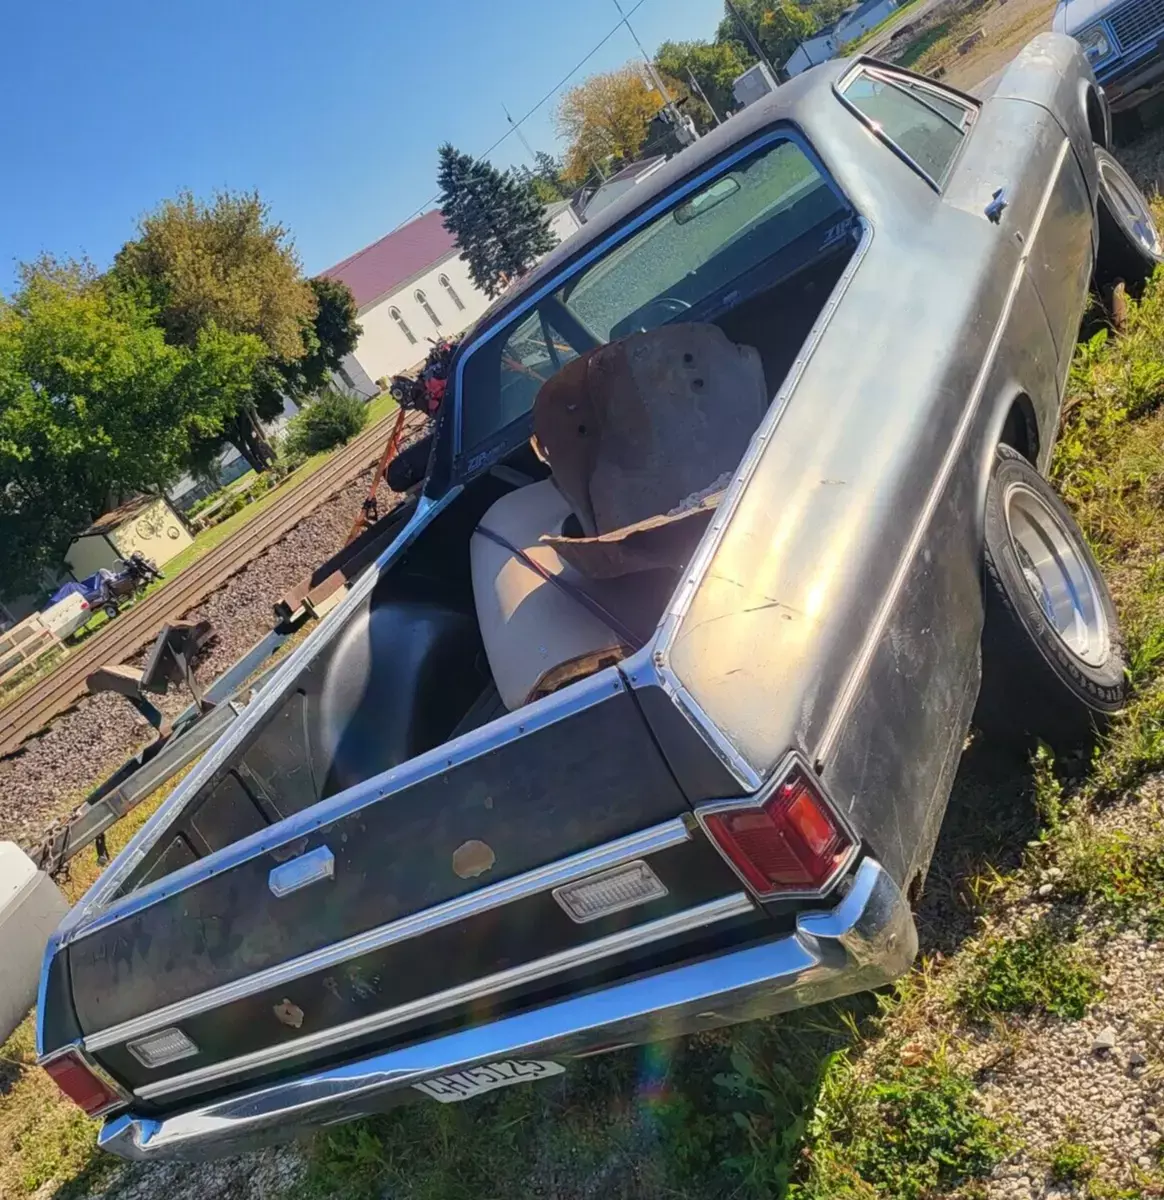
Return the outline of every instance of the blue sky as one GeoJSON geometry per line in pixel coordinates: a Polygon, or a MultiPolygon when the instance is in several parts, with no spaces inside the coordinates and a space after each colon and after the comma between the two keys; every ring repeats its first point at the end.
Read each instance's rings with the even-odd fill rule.
{"type": "MultiPolygon", "coordinates": [[[[307,272],[316,273],[385,233],[433,196],[437,145],[446,140],[479,154],[507,129],[502,104],[518,119],[619,21],[613,0],[313,0],[202,0],[198,4],[135,0],[56,4],[8,1],[4,17],[5,116],[0,122],[0,291],[11,291],[15,263],[48,251],[61,256],[87,255],[102,268],[133,231],[138,216],[186,186],[204,197],[219,187],[258,189],[293,235],[307,272]]],[[[643,0],[631,23],[650,52],[662,40],[710,37],[722,13],[722,0],[643,0]]],[[[623,28],[588,62],[579,76],[620,65],[637,55],[632,40],[623,28]]],[[[521,128],[534,147],[555,150],[552,100],[521,128]]],[[[490,157],[500,166],[525,158],[521,143],[513,135],[490,157]]]]}

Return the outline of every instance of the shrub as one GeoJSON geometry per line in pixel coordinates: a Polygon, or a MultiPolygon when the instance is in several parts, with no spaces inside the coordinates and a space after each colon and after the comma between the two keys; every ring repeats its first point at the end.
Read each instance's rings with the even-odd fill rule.
{"type": "Polygon", "coordinates": [[[367,416],[367,407],[360,397],[333,387],[325,390],[312,400],[289,422],[282,448],[288,458],[304,457],[334,448],[347,442],[363,429],[367,416]]]}

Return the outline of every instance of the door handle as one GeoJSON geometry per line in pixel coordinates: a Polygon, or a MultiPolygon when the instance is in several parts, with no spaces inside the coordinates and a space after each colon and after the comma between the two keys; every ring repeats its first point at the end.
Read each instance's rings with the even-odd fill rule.
{"type": "Polygon", "coordinates": [[[335,870],[334,857],[328,846],[322,846],[273,868],[269,874],[269,889],[277,899],[321,881],[334,878],[335,870]]]}
{"type": "Polygon", "coordinates": [[[991,199],[984,208],[984,214],[991,222],[996,224],[1000,223],[1002,215],[1008,204],[1004,188],[999,188],[994,191],[991,199]]]}

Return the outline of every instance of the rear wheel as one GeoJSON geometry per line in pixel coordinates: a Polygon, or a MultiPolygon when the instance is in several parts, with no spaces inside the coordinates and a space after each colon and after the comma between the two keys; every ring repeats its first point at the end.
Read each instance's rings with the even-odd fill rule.
{"type": "Polygon", "coordinates": [[[1097,562],[1070,513],[1033,466],[1009,446],[998,447],[985,512],[983,679],[975,723],[987,733],[1026,746],[1039,737],[1061,753],[1089,743],[1097,727],[1123,706],[1126,696],[1126,672],[1114,606],[1097,562]]]}
{"type": "Polygon", "coordinates": [[[1164,247],[1147,201],[1135,183],[1111,153],[1097,145],[1095,153],[1100,185],[1100,196],[1098,209],[1099,247],[1095,274],[1097,283],[1102,289],[1121,279],[1133,290],[1142,286],[1164,259],[1164,247]]]}

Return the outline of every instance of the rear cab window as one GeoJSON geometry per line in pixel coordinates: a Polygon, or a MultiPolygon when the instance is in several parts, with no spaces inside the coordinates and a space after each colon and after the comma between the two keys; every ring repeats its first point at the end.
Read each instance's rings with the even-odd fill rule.
{"type": "Polygon", "coordinates": [[[841,85],[840,94],[846,103],[863,117],[877,135],[888,144],[938,190],[942,187],[969,128],[977,113],[976,106],[964,97],[923,81],[871,66],[862,66],[841,85]]]}
{"type": "Polygon", "coordinates": [[[673,202],[544,296],[536,305],[502,327],[466,358],[460,389],[460,456],[470,471],[493,458],[496,446],[514,441],[506,432],[528,418],[539,388],[572,358],[613,340],[671,323],[692,321],[730,324],[731,312],[786,275],[802,270],[822,256],[854,242],[853,211],[806,145],[793,135],[778,134],[693,185],[677,189],[673,202]]]}

